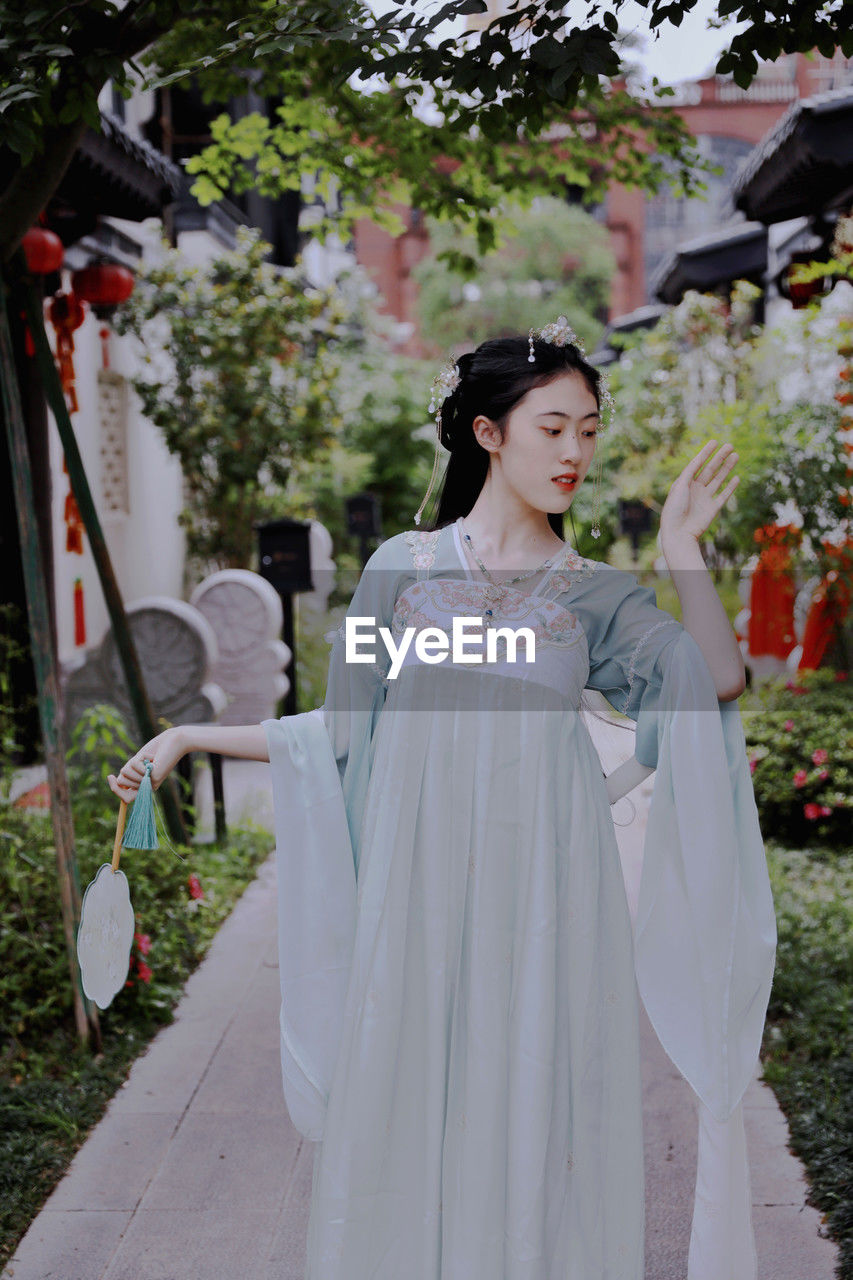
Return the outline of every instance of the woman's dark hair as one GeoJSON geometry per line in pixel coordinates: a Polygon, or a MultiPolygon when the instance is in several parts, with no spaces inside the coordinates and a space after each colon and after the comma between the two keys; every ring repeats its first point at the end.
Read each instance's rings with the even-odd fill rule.
{"type": "MultiPolygon", "coordinates": [[[[575,344],[560,346],[534,337],[535,363],[529,362],[529,341],[526,336],[488,339],[472,353],[463,354],[455,360],[460,376],[459,386],[442,403],[440,442],[450,453],[433,520],[421,527],[435,530],[470,512],[485,481],[489,465],[489,452],[480,445],[473,431],[474,418],[483,414],[497,423],[502,439],[509,414],[529,391],[552,381],[560,375],[573,371],[581,374],[600,408],[599,372],[583,358],[575,344]]],[[[556,533],[562,538],[562,515],[549,512],[549,522],[556,533]]]]}

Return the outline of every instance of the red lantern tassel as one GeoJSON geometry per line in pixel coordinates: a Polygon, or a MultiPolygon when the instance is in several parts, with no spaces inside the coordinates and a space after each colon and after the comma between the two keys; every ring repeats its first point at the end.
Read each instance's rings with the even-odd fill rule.
{"type": "Polygon", "coordinates": [[[78,578],[74,580],[73,596],[74,604],[74,640],[75,646],[82,646],[86,644],[85,604],[82,579],[78,578]]]}

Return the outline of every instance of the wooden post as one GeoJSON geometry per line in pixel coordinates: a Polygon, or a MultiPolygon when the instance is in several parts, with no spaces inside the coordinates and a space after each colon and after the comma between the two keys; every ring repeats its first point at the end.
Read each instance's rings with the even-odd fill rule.
{"type": "MultiPolygon", "coordinates": [[[[57,425],[76,502],[88,536],[110,618],[131,701],[140,731],[146,740],[160,733],[144,684],[144,680],[106,543],[88,483],[59,377],[44,325],[43,305],[26,276],[24,255],[19,252],[13,260],[18,276],[18,292],[27,317],[43,381],[44,391],[57,425]]],[[[172,839],[183,844],[189,843],[172,777],[165,780],[159,790],[167,826],[172,839]]]]}
{"type": "Polygon", "coordinates": [[[100,1049],[100,1030],[96,1006],[84,995],[76,947],[81,900],[64,751],[62,743],[58,675],[51,633],[48,600],[43,573],[39,533],[36,521],[29,455],[7,313],[5,284],[0,278],[0,377],[3,415],[8,441],[26,590],[27,608],[40,718],[48,776],[63,925],[72,983],[75,1021],[79,1038],[85,1043],[91,1031],[100,1049]]]}

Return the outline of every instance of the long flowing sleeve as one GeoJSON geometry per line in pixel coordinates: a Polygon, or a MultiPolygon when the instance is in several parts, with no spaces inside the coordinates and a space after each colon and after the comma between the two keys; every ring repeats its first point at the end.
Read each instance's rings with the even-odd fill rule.
{"type": "Polygon", "coordinates": [[[373,763],[375,733],[387,690],[388,653],[378,638],[378,627],[391,627],[395,602],[406,561],[401,558],[398,537],[384,543],[372,554],[364,568],[347,611],[347,618],[360,618],[370,621],[363,633],[376,632],[375,662],[346,662],[344,624],[326,635],[332,642],[323,712],[324,720],[337,764],[350,828],[356,875],[358,870],[359,836],[367,787],[373,763]]]}
{"type": "Polygon", "coordinates": [[[667,653],[684,628],[672,615],[657,606],[654,590],[639,584],[634,574],[600,564],[595,576],[572,607],[579,615],[587,637],[590,654],[590,671],[587,686],[599,690],[617,710],[636,722],[636,757],[642,765],[655,769],[657,765],[657,714],[667,653]]]}
{"type": "MultiPolygon", "coordinates": [[[[282,1080],[285,1100],[293,1125],[310,1141],[322,1140],[328,1097],[338,1056],[355,939],[357,908],[358,835],[372,760],[373,736],[384,701],[385,683],[380,664],[346,663],[342,628],[333,643],[324,705],[307,712],[264,721],[272,773],[278,890],[278,944],[281,993],[280,1025],[282,1080]]],[[[390,624],[395,583],[393,563],[382,545],[365,567],[347,614],[373,618],[377,627],[390,624]]]]}
{"type": "Polygon", "coordinates": [[[660,1042],[699,1099],[699,1156],[687,1280],[753,1280],[757,1273],[742,1100],[756,1069],[775,962],[776,921],[738,702],[720,702],[703,653],[688,631],[655,605],[653,593],[627,574],[601,574],[597,595],[591,589],[581,606],[590,635],[590,682],[637,723],[637,757],[656,771],[645,837],[635,932],[635,968],[639,992],[660,1042]]]}

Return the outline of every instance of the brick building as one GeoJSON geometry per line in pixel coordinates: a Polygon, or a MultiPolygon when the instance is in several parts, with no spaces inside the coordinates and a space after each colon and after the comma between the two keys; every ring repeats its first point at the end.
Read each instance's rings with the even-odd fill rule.
{"type": "MultiPolygon", "coordinates": [[[[730,190],[740,164],[795,100],[853,83],[853,61],[838,53],[831,59],[815,55],[788,55],[763,65],[749,88],[741,89],[728,77],[711,76],[679,83],[668,103],[676,106],[699,143],[700,152],[724,169],[721,176],[708,175],[706,195],[687,200],[663,191],[656,196],[614,185],[592,214],[608,226],[617,263],[610,301],[611,321],[654,302],[649,285],[661,262],[677,243],[743,220],[743,215],[732,208],[730,190]]],[[[396,206],[407,227],[401,235],[393,237],[365,218],[356,226],[354,237],[356,257],[371,273],[384,299],[384,309],[406,325],[408,334],[400,349],[412,355],[425,354],[418,333],[416,288],[410,271],[429,252],[429,238],[419,211],[396,206]]]]}

